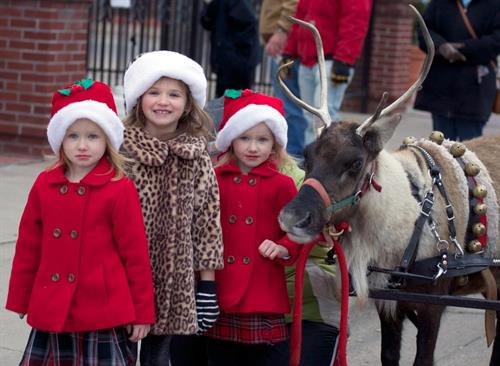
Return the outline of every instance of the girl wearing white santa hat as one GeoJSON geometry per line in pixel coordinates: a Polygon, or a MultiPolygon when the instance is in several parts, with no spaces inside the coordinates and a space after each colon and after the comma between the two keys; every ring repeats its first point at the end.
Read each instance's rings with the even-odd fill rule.
{"type": "Polygon", "coordinates": [[[133,183],[124,175],[123,160],[117,151],[123,140],[123,126],[117,115],[115,104],[110,88],[102,82],[84,79],[54,93],[52,101],[52,115],[47,130],[49,144],[58,156],[57,162],[39,175],[31,190],[21,219],[12,268],[6,308],[19,314],[22,319],[26,315],[32,330],[21,362],[22,366],[75,364],[82,365],[111,364],[119,366],[131,366],[136,364],[136,342],[145,337],[155,319],[152,278],[147,243],[138,195],[133,183]]]}
{"type": "Polygon", "coordinates": [[[171,336],[196,334],[207,330],[215,321],[219,312],[215,292],[214,271],[223,267],[221,234],[219,214],[219,192],[211,161],[206,146],[211,120],[203,110],[206,98],[207,80],[200,65],[184,55],[169,51],[156,51],[142,54],[127,69],[124,76],[124,96],[128,115],[125,121],[126,128],[122,151],[131,161],[128,171],[138,187],[149,242],[150,258],[153,270],[156,311],[156,321],[147,337],[141,341],[141,365],[165,365],[169,363],[171,336]]]}
{"type": "Polygon", "coordinates": [[[223,117],[216,139],[217,150],[222,152],[216,170],[220,190],[221,216],[224,244],[224,269],[216,272],[217,292],[221,313],[215,325],[206,334],[207,338],[209,364],[220,365],[267,365],[277,343],[286,341],[288,335],[284,315],[290,311],[290,307],[286,284],[284,266],[294,264],[300,245],[289,240],[279,226],[277,218],[281,209],[296,195],[297,191],[293,179],[279,172],[280,166],[291,161],[285,150],[287,139],[287,123],[285,119],[281,100],[246,89],[242,91],[226,90],[223,117]]]}

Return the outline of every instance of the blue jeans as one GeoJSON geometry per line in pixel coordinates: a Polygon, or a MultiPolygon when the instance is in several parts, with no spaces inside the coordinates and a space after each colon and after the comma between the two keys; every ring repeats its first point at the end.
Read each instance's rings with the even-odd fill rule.
{"type": "MultiPolygon", "coordinates": [[[[283,101],[284,105],[285,117],[288,124],[288,131],[287,136],[288,140],[287,147],[287,152],[296,158],[301,159],[303,158],[303,152],[305,145],[305,131],[308,125],[307,121],[304,116],[303,110],[286,96],[277,82],[275,77],[278,66],[278,60],[272,58],[271,63],[271,77],[274,94],[275,96],[283,101]]],[[[292,93],[298,97],[300,96],[298,81],[298,70],[299,64],[298,59],[292,66],[289,78],[284,81],[292,93]]]]}
{"type": "Polygon", "coordinates": [[[150,334],[141,340],[140,357],[140,366],[163,366],[169,364],[170,354],[170,347],[171,335],[152,335],[150,334]]]}
{"type": "MultiPolygon", "coordinates": [[[[308,104],[314,107],[319,107],[320,101],[320,77],[318,63],[312,67],[308,67],[300,63],[298,72],[300,95],[301,99],[308,104]]],[[[354,72],[354,68],[350,68],[350,76],[347,83],[335,83],[331,82],[329,76],[333,61],[327,59],[325,63],[325,68],[327,75],[328,110],[333,122],[337,122],[341,119],[340,112],[340,108],[346,91],[353,78],[354,72]]],[[[316,137],[315,128],[313,121],[313,115],[308,112],[304,112],[308,122],[308,126],[306,132],[305,141],[306,145],[313,141],[316,137]]]]}
{"type": "Polygon", "coordinates": [[[468,140],[482,135],[483,129],[487,122],[488,121],[464,117],[450,117],[443,115],[432,113],[433,129],[437,131],[441,131],[447,139],[459,141],[468,140]]]}

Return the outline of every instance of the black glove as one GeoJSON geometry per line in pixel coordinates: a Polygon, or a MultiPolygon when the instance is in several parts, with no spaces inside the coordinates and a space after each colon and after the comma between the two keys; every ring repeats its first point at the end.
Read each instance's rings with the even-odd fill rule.
{"type": "MultiPolygon", "coordinates": [[[[281,69],[280,74],[281,78],[285,80],[291,77],[292,69],[292,64],[291,64],[281,69]]],[[[282,58],[279,64],[280,67],[290,62],[294,61],[294,58],[288,55],[282,55],[282,58]]]]}
{"type": "Polygon", "coordinates": [[[465,57],[458,49],[464,46],[463,44],[459,43],[444,43],[439,46],[438,51],[440,55],[441,55],[451,63],[455,62],[456,61],[466,61],[465,57]]]}
{"type": "Polygon", "coordinates": [[[196,302],[197,314],[198,320],[199,332],[204,332],[213,326],[217,319],[219,314],[219,308],[217,300],[216,291],[215,281],[202,281],[204,280],[198,282],[196,297],[196,302]]]}
{"type": "Polygon", "coordinates": [[[333,59],[333,60],[330,77],[332,82],[335,83],[347,83],[349,80],[350,73],[352,66],[348,64],[338,60],[333,59]]]}

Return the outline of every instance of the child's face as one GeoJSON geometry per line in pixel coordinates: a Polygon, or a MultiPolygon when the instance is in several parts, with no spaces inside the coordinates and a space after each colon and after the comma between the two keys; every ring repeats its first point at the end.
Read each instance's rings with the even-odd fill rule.
{"type": "Polygon", "coordinates": [[[244,173],[248,173],[252,168],[256,167],[268,159],[273,149],[274,141],[274,137],[271,131],[263,121],[257,125],[247,130],[235,139],[233,139],[232,146],[240,168],[244,173]]]}
{"type": "Polygon", "coordinates": [[[177,127],[179,119],[183,114],[185,110],[187,101],[187,91],[186,87],[181,81],[165,77],[162,77],[147,90],[142,96],[141,107],[146,119],[145,127],[153,136],[158,137],[175,131],[177,127]]]}
{"type": "Polygon", "coordinates": [[[67,130],[62,143],[62,149],[70,164],[70,169],[85,174],[89,172],[95,167],[106,151],[107,143],[106,136],[103,130],[95,123],[88,119],[83,118],[75,121],[67,130]]]}

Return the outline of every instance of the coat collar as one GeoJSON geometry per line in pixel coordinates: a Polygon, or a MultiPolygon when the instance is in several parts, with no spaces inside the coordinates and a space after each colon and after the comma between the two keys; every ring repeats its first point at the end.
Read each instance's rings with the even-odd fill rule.
{"type": "Polygon", "coordinates": [[[142,128],[134,127],[130,127],[125,130],[123,148],[129,156],[143,164],[151,166],[160,166],[164,164],[169,154],[175,155],[183,159],[192,160],[202,155],[206,148],[206,142],[203,137],[193,136],[186,133],[182,133],[165,141],[160,140],[152,136],[142,128]]]}
{"type": "MultiPolygon", "coordinates": [[[[277,166],[271,161],[267,160],[258,166],[252,169],[248,174],[249,175],[264,177],[269,177],[275,175],[279,173],[277,166]]],[[[242,174],[240,167],[237,164],[235,160],[233,160],[225,164],[216,168],[216,172],[219,174],[226,174],[237,173],[242,174]]]]}
{"type": "MultiPolygon", "coordinates": [[[[109,182],[116,174],[114,169],[109,162],[107,158],[103,157],[98,163],[94,169],[85,176],[80,182],[80,184],[84,184],[90,186],[100,186],[105,184],[109,182]]],[[[50,184],[54,184],[69,183],[69,182],[64,173],[64,168],[61,164],[55,168],[47,172],[47,179],[50,184]]]]}

